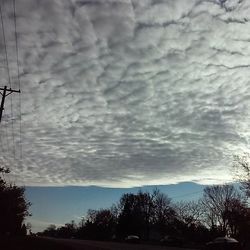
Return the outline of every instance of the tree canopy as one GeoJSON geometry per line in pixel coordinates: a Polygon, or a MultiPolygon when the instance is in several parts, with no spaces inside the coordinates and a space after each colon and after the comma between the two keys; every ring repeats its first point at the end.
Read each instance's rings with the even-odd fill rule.
{"type": "Polygon", "coordinates": [[[0,236],[7,235],[16,235],[25,234],[25,230],[24,221],[25,217],[29,216],[28,210],[31,204],[27,200],[26,202],[24,191],[25,193],[25,187],[20,187],[14,184],[7,183],[5,179],[5,174],[9,174],[10,170],[2,167],[0,169],[1,176],[0,177],[0,236]]]}

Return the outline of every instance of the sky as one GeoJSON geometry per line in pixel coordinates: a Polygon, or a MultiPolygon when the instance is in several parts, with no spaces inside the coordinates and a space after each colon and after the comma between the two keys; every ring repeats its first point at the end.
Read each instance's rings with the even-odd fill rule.
{"type": "MultiPolygon", "coordinates": [[[[224,183],[232,180],[231,167],[234,154],[249,152],[250,84],[250,32],[250,1],[246,0],[72,0],[17,0],[16,5],[16,25],[18,44],[18,55],[21,95],[14,93],[6,98],[4,114],[0,129],[0,164],[10,167],[12,179],[17,183],[29,187],[48,187],[53,188],[73,186],[77,187],[128,188],[143,186],[166,185],[190,182],[202,185],[224,183]]],[[[1,0],[2,20],[0,43],[0,62],[1,86],[7,85],[18,90],[18,69],[16,61],[17,53],[15,42],[15,26],[12,1],[1,0]],[[7,66],[5,43],[8,61],[7,66]]]]}

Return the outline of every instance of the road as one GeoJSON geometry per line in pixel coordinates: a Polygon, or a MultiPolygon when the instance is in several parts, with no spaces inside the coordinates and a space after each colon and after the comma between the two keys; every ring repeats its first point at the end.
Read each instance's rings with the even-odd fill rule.
{"type": "Polygon", "coordinates": [[[68,246],[74,250],[179,250],[181,249],[190,250],[192,249],[183,248],[171,247],[150,245],[140,244],[131,244],[127,243],[109,242],[91,241],[85,240],[65,239],[50,239],[59,242],[64,244],[62,245],[68,246]]]}

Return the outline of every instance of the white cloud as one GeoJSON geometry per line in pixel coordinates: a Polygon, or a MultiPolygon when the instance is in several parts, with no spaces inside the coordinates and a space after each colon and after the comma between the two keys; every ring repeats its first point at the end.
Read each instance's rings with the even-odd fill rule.
{"type": "MultiPolygon", "coordinates": [[[[246,150],[249,146],[249,94],[250,41],[248,16],[250,10],[248,1],[138,1],[30,1],[17,2],[17,18],[21,71],[23,124],[22,134],[22,154],[23,166],[21,172],[17,165],[11,168],[18,182],[23,182],[27,185],[93,185],[123,187],[143,185],[176,183],[182,181],[195,181],[201,183],[219,183],[230,180],[230,166],[233,154],[246,150]]],[[[10,116],[10,98],[6,104],[6,114],[1,129],[5,155],[0,160],[6,163],[11,161],[12,153],[8,153],[13,146],[10,116]],[[6,127],[9,132],[8,137],[4,133],[6,127]],[[9,142],[9,150],[6,144],[7,138],[9,142]]],[[[5,23],[8,27],[8,48],[12,69],[12,77],[15,81],[15,55],[12,19],[6,12],[12,9],[5,4],[5,23]]],[[[17,119],[18,111],[18,98],[13,95],[14,109],[17,119]]],[[[15,139],[18,143],[18,124],[14,122],[15,139]]],[[[20,159],[19,145],[16,145],[16,160],[20,159]]],[[[3,48],[1,44],[1,62],[4,66],[3,48]]],[[[6,73],[2,67],[3,81],[7,79],[6,73]]]]}

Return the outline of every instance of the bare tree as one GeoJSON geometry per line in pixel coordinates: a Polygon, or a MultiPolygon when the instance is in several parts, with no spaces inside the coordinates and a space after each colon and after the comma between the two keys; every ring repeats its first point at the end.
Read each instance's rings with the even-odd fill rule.
{"type": "Polygon", "coordinates": [[[175,212],[171,204],[171,199],[165,194],[160,192],[159,189],[155,189],[153,192],[152,196],[152,200],[154,209],[153,214],[153,223],[157,228],[162,236],[166,233],[166,229],[172,224],[174,223],[175,216],[175,212]]]}
{"type": "Polygon", "coordinates": [[[204,213],[205,213],[204,208],[204,207],[201,200],[197,200],[199,201],[186,201],[188,202],[182,201],[175,204],[175,210],[180,221],[184,222],[185,225],[189,227],[192,225],[195,225],[200,224],[203,219],[204,213]]]}
{"type": "Polygon", "coordinates": [[[241,196],[234,187],[233,185],[217,185],[213,186],[205,187],[203,195],[202,202],[205,209],[205,221],[207,225],[211,228],[216,228],[223,234],[227,234],[229,231],[229,219],[228,217],[229,211],[232,211],[232,206],[233,208],[235,203],[236,205],[236,201],[243,202],[243,198],[241,196]]]}
{"type": "Polygon", "coordinates": [[[241,155],[235,155],[234,158],[234,165],[233,163],[235,174],[235,178],[240,182],[241,186],[241,188],[245,193],[247,197],[250,197],[250,153],[245,153],[241,155]]]}

